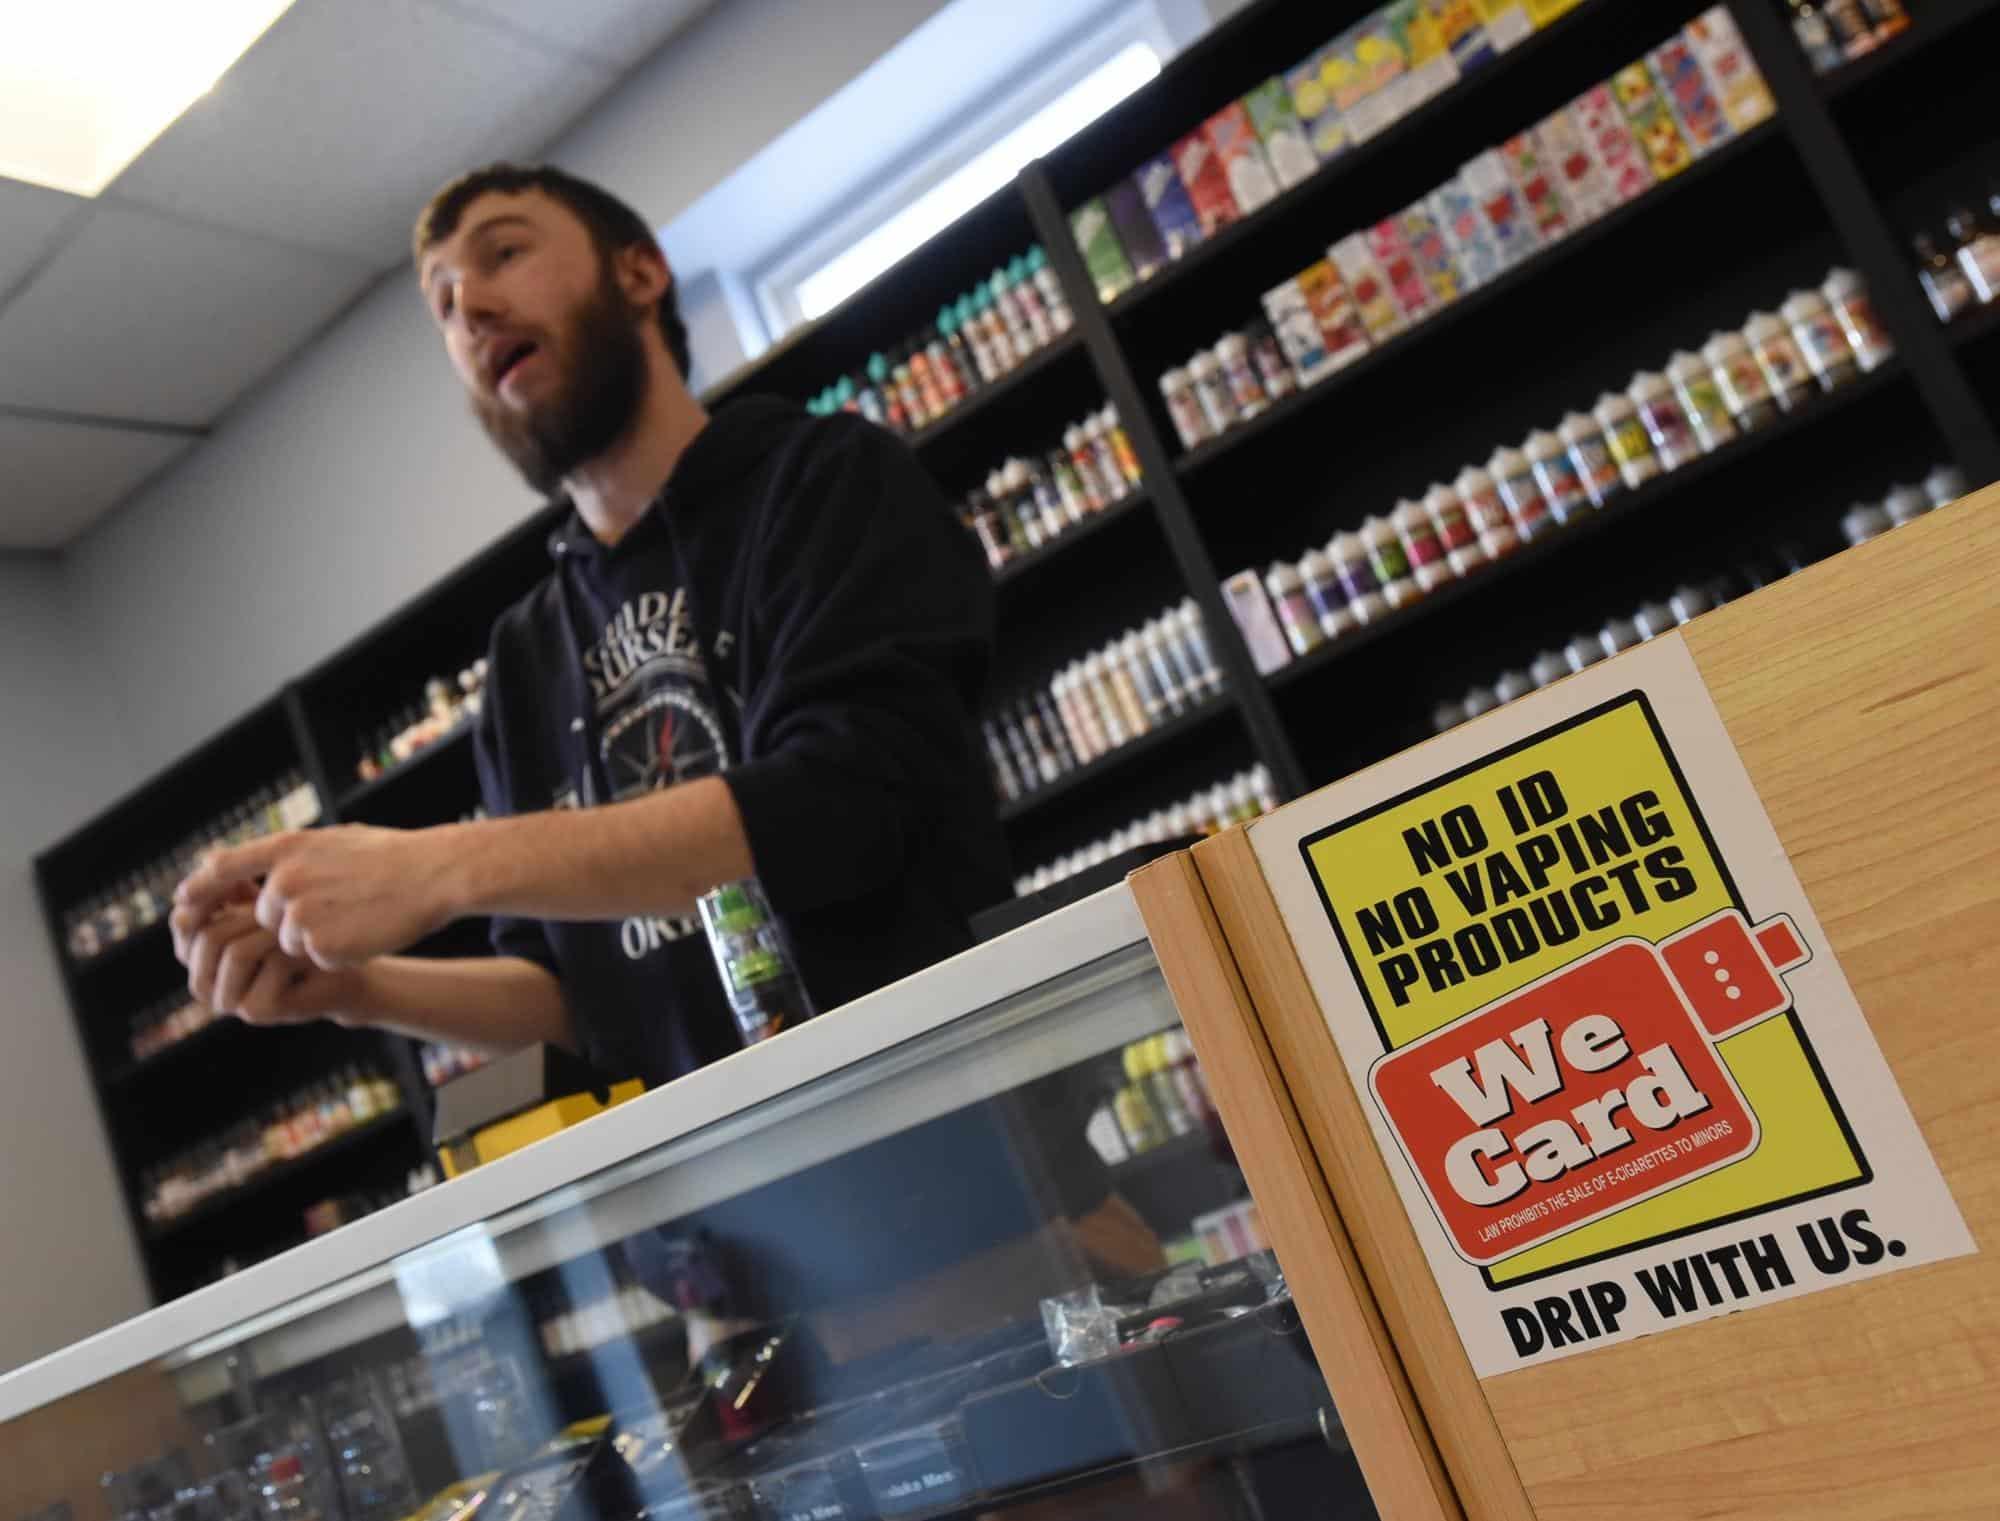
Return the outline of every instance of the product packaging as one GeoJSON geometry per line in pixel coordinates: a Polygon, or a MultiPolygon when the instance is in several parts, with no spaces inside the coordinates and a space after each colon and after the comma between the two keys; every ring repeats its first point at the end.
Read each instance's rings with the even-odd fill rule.
{"type": "Polygon", "coordinates": [[[1221,586],[1223,597],[1249,649],[1258,672],[1267,675],[1289,663],[1292,652],[1269,601],[1264,581],[1255,570],[1244,570],[1228,578],[1221,586]]]}
{"type": "Polygon", "coordinates": [[[1322,631],[1329,639],[1338,637],[1358,626],[1359,621],[1349,609],[1346,595],[1331,559],[1323,550],[1313,549],[1301,558],[1298,569],[1307,595],[1318,617],[1322,631]]]}
{"type": "Polygon", "coordinates": [[[1496,54],[1477,0],[1425,0],[1425,13],[1440,45],[1451,55],[1457,75],[1462,76],[1490,62],[1496,54]]]}
{"type": "Polygon", "coordinates": [[[1591,509],[1592,503],[1576,463],[1563,442],[1555,433],[1538,430],[1528,436],[1523,449],[1536,483],[1551,514],[1560,523],[1570,523],[1591,509]]]}
{"type": "Polygon", "coordinates": [[[1396,220],[1435,306],[1442,307],[1458,299],[1468,287],[1455,261],[1445,235],[1427,201],[1420,201],[1402,212],[1396,220]]]}
{"type": "Polygon", "coordinates": [[[1236,220],[1241,213],[1231,189],[1227,172],[1206,132],[1198,130],[1181,139],[1172,150],[1174,163],[1191,202],[1204,238],[1236,220]]]}
{"type": "Polygon", "coordinates": [[[1262,305],[1282,351],[1301,384],[1310,386],[1333,371],[1324,336],[1297,277],[1264,293],[1262,305]]]}
{"type": "Polygon", "coordinates": [[[1253,322],[1250,330],[1251,358],[1267,396],[1274,401],[1289,395],[1299,387],[1298,378],[1282,349],[1269,321],[1253,322]]]}
{"type": "Polygon", "coordinates": [[[1681,351],[1672,356],[1666,372],[1702,450],[1711,452],[1738,437],[1738,430],[1724,397],[1720,383],[1709,363],[1695,354],[1681,351]]]}
{"type": "Polygon", "coordinates": [[[1401,332],[1408,324],[1384,272],[1371,251],[1367,240],[1362,234],[1352,234],[1329,249],[1329,257],[1354,302],[1357,314],[1372,341],[1379,344],[1401,332]]]}
{"type": "Polygon", "coordinates": [[[1391,0],[1381,11],[1388,26],[1388,35],[1404,56],[1400,113],[1404,115],[1453,88],[1459,77],[1458,65],[1437,25],[1437,19],[1429,0],[1391,0]]]}
{"type": "Polygon", "coordinates": [[[1768,312],[1753,312],[1743,328],[1743,335],[1770,385],[1771,393],[1781,409],[1789,413],[1803,405],[1814,392],[1811,370],[1790,331],[1781,319],[1768,312]]]}
{"type": "Polygon", "coordinates": [[[742,1042],[746,1047],[763,1041],[811,1018],[813,1010],[759,882],[747,880],[720,887],[700,897],[697,905],[742,1042]]]}
{"type": "Polygon", "coordinates": [[[1352,533],[1341,533],[1328,543],[1325,550],[1347,600],[1349,611],[1358,623],[1366,624],[1380,618],[1391,606],[1384,596],[1375,570],[1370,562],[1367,549],[1359,535],[1352,533]]]}
{"type": "Polygon", "coordinates": [[[1457,477],[1452,487],[1488,556],[1497,559],[1517,548],[1520,538],[1490,472],[1477,466],[1467,466],[1457,477]]]}
{"type": "Polygon", "coordinates": [[[1203,129],[1225,174],[1239,215],[1248,215],[1277,197],[1279,185],[1245,104],[1239,101],[1218,112],[1205,123],[1203,129]]]}
{"type": "Polygon", "coordinates": [[[1962,498],[1968,490],[1967,480],[1963,473],[1954,466],[1940,465],[1932,470],[1922,483],[1924,492],[1934,508],[1946,506],[1962,498]]]}
{"type": "Polygon", "coordinates": [[[1431,591],[1453,578],[1453,572],[1446,560],[1446,553],[1435,524],[1419,503],[1405,499],[1398,503],[1388,519],[1401,544],[1412,575],[1421,591],[1431,591]]]}
{"type": "Polygon", "coordinates": [[[1235,401],[1220,363],[1212,351],[1204,351],[1192,356],[1186,368],[1212,433],[1220,434],[1240,420],[1235,401]]]}
{"type": "Polygon", "coordinates": [[[1100,301],[1108,304],[1134,284],[1135,274],[1113,226],[1104,199],[1098,198],[1077,209],[1071,216],[1072,232],[1097,290],[1100,301]]]}
{"type": "Polygon", "coordinates": [[[1428,315],[1432,304],[1430,288],[1403,234],[1400,218],[1391,216],[1367,231],[1367,246],[1384,275],[1389,289],[1408,322],[1416,322],[1428,315]]]}
{"type": "Polygon", "coordinates": [[[1486,467],[1511,520],[1523,539],[1531,541],[1558,524],[1535,480],[1532,468],[1522,451],[1511,448],[1501,448],[1494,453],[1486,467]]]}
{"type": "Polygon", "coordinates": [[[1821,389],[1830,391],[1859,377],[1860,370],[1845,330],[1824,295],[1816,289],[1791,292],[1780,311],[1821,389]]]}
{"type": "Polygon", "coordinates": [[[1652,50],[1645,59],[1654,83],[1665,100],[1695,157],[1704,156],[1733,136],[1733,130],[1709,84],[1708,78],[1690,42],[1678,35],[1652,50]]]}
{"type": "Polygon", "coordinates": [[[1650,163],[1636,141],[1608,85],[1600,85],[1582,94],[1569,110],[1619,203],[1630,201],[1650,189],[1655,182],[1650,163]]]}
{"type": "Polygon", "coordinates": [[[1496,151],[1528,212],[1539,243],[1553,242],[1568,234],[1571,221],[1555,176],[1546,163],[1531,133],[1524,133],[1505,141],[1496,151]]]}
{"type": "Polygon", "coordinates": [[[1634,404],[1626,395],[1607,393],[1600,397],[1593,411],[1626,485],[1636,489],[1661,474],[1661,463],[1655,455],[1652,442],[1634,404]]]}
{"type": "Polygon", "coordinates": [[[1623,478],[1601,427],[1594,418],[1579,412],[1571,412],[1563,420],[1558,430],[1587,496],[1595,506],[1601,507],[1625,488],[1623,478]]]}
{"type": "Polygon", "coordinates": [[[1330,46],[1320,49],[1285,73],[1284,82],[1310,147],[1317,160],[1323,162],[1338,156],[1347,147],[1347,132],[1341,113],[1333,102],[1337,71],[1330,68],[1335,53],[1330,46]]]}
{"type": "Polygon", "coordinates": [[[1498,150],[1488,150],[1463,165],[1459,178],[1466,192],[1476,200],[1503,265],[1510,267],[1532,255],[1540,246],[1541,234],[1498,150]]]}
{"type": "Polygon", "coordinates": [[[1716,5],[1689,22],[1683,34],[1705,71],[1724,115],[1734,131],[1740,134],[1770,119],[1775,113],[1775,102],[1765,81],[1752,60],[1730,13],[1723,5],[1716,5]]]}
{"type": "Polygon", "coordinates": [[[1248,340],[1241,333],[1231,333],[1218,342],[1214,352],[1222,369],[1240,418],[1246,420],[1259,414],[1267,407],[1268,400],[1251,360],[1248,340]]]}
{"type": "Polygon", "coordinates": [[[1619,196],[1600,166],[1571,113],[1565,109],[1552,114],[1533,129],[1533,136],[1541,161],[1557,180],[1572,225],[1581,226],[1604,215],[1619,204],[1619,196]]]}
{"type": "Polygon", "coordinates": [[[1900,526],[1932,510],[1934,506],[1920,487],[1905,484],[1893,487],[1882,503],[1883,509],[1893,524],[1900,526]]]}
{"type": "Polygon", "coordinates": [[[1403,52],[1392,39],[1385,16],[1379,12],[1353,27],[1333,44],[1336,83],[1335,102],[1346,123],[1350,142],[1358,145],[1377,134],[1403,115],[1405,93],[1400,84],[1406,61],[1403,52]]]}
{"type": "Polygon", "coordinates": [[[1283,79],[1274,77],[1245,96],[1242,102],[1280,188],[1288,188],[1312,177],[1319,165],[1300,116],[1283,79]]]}
{"type": "Polygon", "coordinates": [[[1324,644],[1327,638],[1296,566],[1277,561],[1266,572],[1265,584],[1269,599],[1292,654],[1303,656],[1324,644]]]}
{"type": "Polygon", "coordinates": [[[1379,583],[1381,596],[1390,608],[1398,608],[1416,600],[1424,592],[1414,578],[1400,540],[1387,520],[1379,516],[1372,516],[1364,520],[1360,533],[1369,565],[1379,583]]]}
{"type": "Polygon", "coordinates": [[[1582,3],[1582,0],[1525,0],[1526,8],[1537,29],[1545,28],[1562,16],[1582,3]]]}
{"type": "Polygon", "coordinates": [[[1204,411],[1194,391],[1192,380],[1185,368],[1174,368],[1162,373],[1159,386],[1183,448],[1191,450],[1211,436],[1204,411]]]}
{"type": "MultiPolygon", "coordinates": [[[[1427,491],[1422,504],[1436,530],[1450,569],[1454,574],[1463,575],[1487,561],[1489,554],[1481,545],[1478,533],[1465,506],[1454,489],[1442,484],[1433,484],[1427,491]]],[[[1511,550],[1519,541],[1510,531],[1504,550],[1511,550]]]]}
{"type": "Polygon", "coordinates": [[[1751,432],[1775,422],[1779,415],[1779,406],[1749,344],[1743,335],[1736,333],[1713,334],[1701,352],[1711,367],[1732,417],[1743,432],[1751,432]]]}
{"type": "Polygon", "coordinates": [[[1162,154],[1141,166],[1134,176],[1168,258],[1177,259],[1202,240],[1202,227],[1194,206],[1171,155],[1162,154]]]}
{"type": "Polygon", "coordinates": [[[1497,52],[1507,51],[1532,35],[1536,27],[1522,0],[1472,0],[1473,9],[1481,16],[1489,45],[1497,52]]]}
{"type": "Polygon", "coordinates": [[[1655,86],[1645,63],[1630,64],[1612,77],[1611,87],[1658,179],[1664,181],[1684,171],[1693,161],[1693,152],[1667,104],[1655,86]]]}
{"type": "Polygon", "coordinates": [[[1145,281],[1167,263],[1169,257],[1136,179],[1127,179],[1106,192],[1103,201],[1114,232],[1136,280],[1145,281]]]}
{"type": "Polygon", "coordinates": [[[1330,369],[1341,368],[1363,355],[1370,347],[1368,335],[1334,265],[1328,260],[1320,260],[1298,273],[1294,282],[1303,295],[1323,339],[1330,369]]]}
{"type": "Polygon", "coordinates": [[[1455,177],[1434,191],[1430,199],[1430,212],[1445,235],[1452,257],[1468,290],[1490,282],[1506,269],[1506,261],[1477,199],[1467,188],[1462,177],[1455,177]]]}
{"type": "Polygon", "coordinates": [[[1821,289],[1845,331],[1860,369],[1870,373],[1894,355],[1894,344],[1875,310],[1862,278],[1852,269],[1836,268],[1830,272],[1821,289]]]}
{"type": "Polygon", "coordinates": [[[1633,376],[1627,394],[1654,448],[1655,455],[1663,471],[1676,469],[1698,457],[1701,451],[1691,424],[1671,383],[1661,373],[1641,372],[1633,376]]]}

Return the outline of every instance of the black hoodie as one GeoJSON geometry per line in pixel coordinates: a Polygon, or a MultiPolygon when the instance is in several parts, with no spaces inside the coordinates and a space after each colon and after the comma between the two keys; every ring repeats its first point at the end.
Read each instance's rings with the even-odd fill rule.
{"type": "MultiPolygon", "coordinates": [[[[689,447],[655,502],[617,546],[603,546],[573,513],[550,539],[554,573],[496,623],[475,754],[486,805],[496,815],[606,802],[722,771],[740,808],[757,871],[817,1008],[826,1011],[969,945],[968,915],[1007,895],[1005,856],[972,717],[990,660],[992,586],[975,548],[909,450],[882,430],[852,417],[813,419],[789,403],[756,397],[722,407],[689,447]]],[[[547,966],[562,982],[586,1057],[606,1072],[662,1083],[739,1048],[706,939],[695,918],[588,924],[496,918],[494,948],[547,966]]]]}

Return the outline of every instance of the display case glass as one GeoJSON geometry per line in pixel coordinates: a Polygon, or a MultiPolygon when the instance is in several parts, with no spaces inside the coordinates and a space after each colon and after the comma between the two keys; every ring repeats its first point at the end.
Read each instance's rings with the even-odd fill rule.
{"type": "Polygon", "coordinates": [[[14,1516],[66,1501],[77,1521],[399,1521],[749,1517],[804,1521],[943,1516],[1372,1517],[1375,1508],[1127,891],[1121,887],[0,1382],[0,1495],[14,1516]]]}

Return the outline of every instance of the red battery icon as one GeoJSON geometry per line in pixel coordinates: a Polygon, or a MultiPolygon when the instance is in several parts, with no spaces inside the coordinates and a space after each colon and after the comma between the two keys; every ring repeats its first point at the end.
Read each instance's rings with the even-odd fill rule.
{"type": "Polygon", "coordinates": [[[1753,926],[1732,907],[1655,944],[1634,937],[1614,942],[1381,1058],[1370,1071],[1370,1088],[1456,1250],[1476,1264],[1493,1262],[1740,1160],[1757,1147],[1759,1126],[1716,1044],[1793,1007],[1784,974],[1809,960],[1808,949],[1788,915],[1753,926]]]}

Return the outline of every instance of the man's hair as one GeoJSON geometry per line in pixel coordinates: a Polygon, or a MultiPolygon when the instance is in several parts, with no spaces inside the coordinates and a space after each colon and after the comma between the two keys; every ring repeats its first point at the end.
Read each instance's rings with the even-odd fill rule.
{"type": "MultiPolygon", "coordinates": [[[[659,249],[657,237],[634,209],[603,188],[552,166],[496,163],[463,175],[437,192],[418,216],[413,233],[413,257],[420,266],[425,253],[454,234],[469,205],[486,193],[516,194],[535,190],[562,204],[584,224],[600,254],[608,258],[614,252],[637,246],[659,249]]],[[[689,375],[690,365],[687,330],[678,310],[678,282],[670,284],[658,303],[658,320],[669,351],[684,380],[689,375]]]]}

